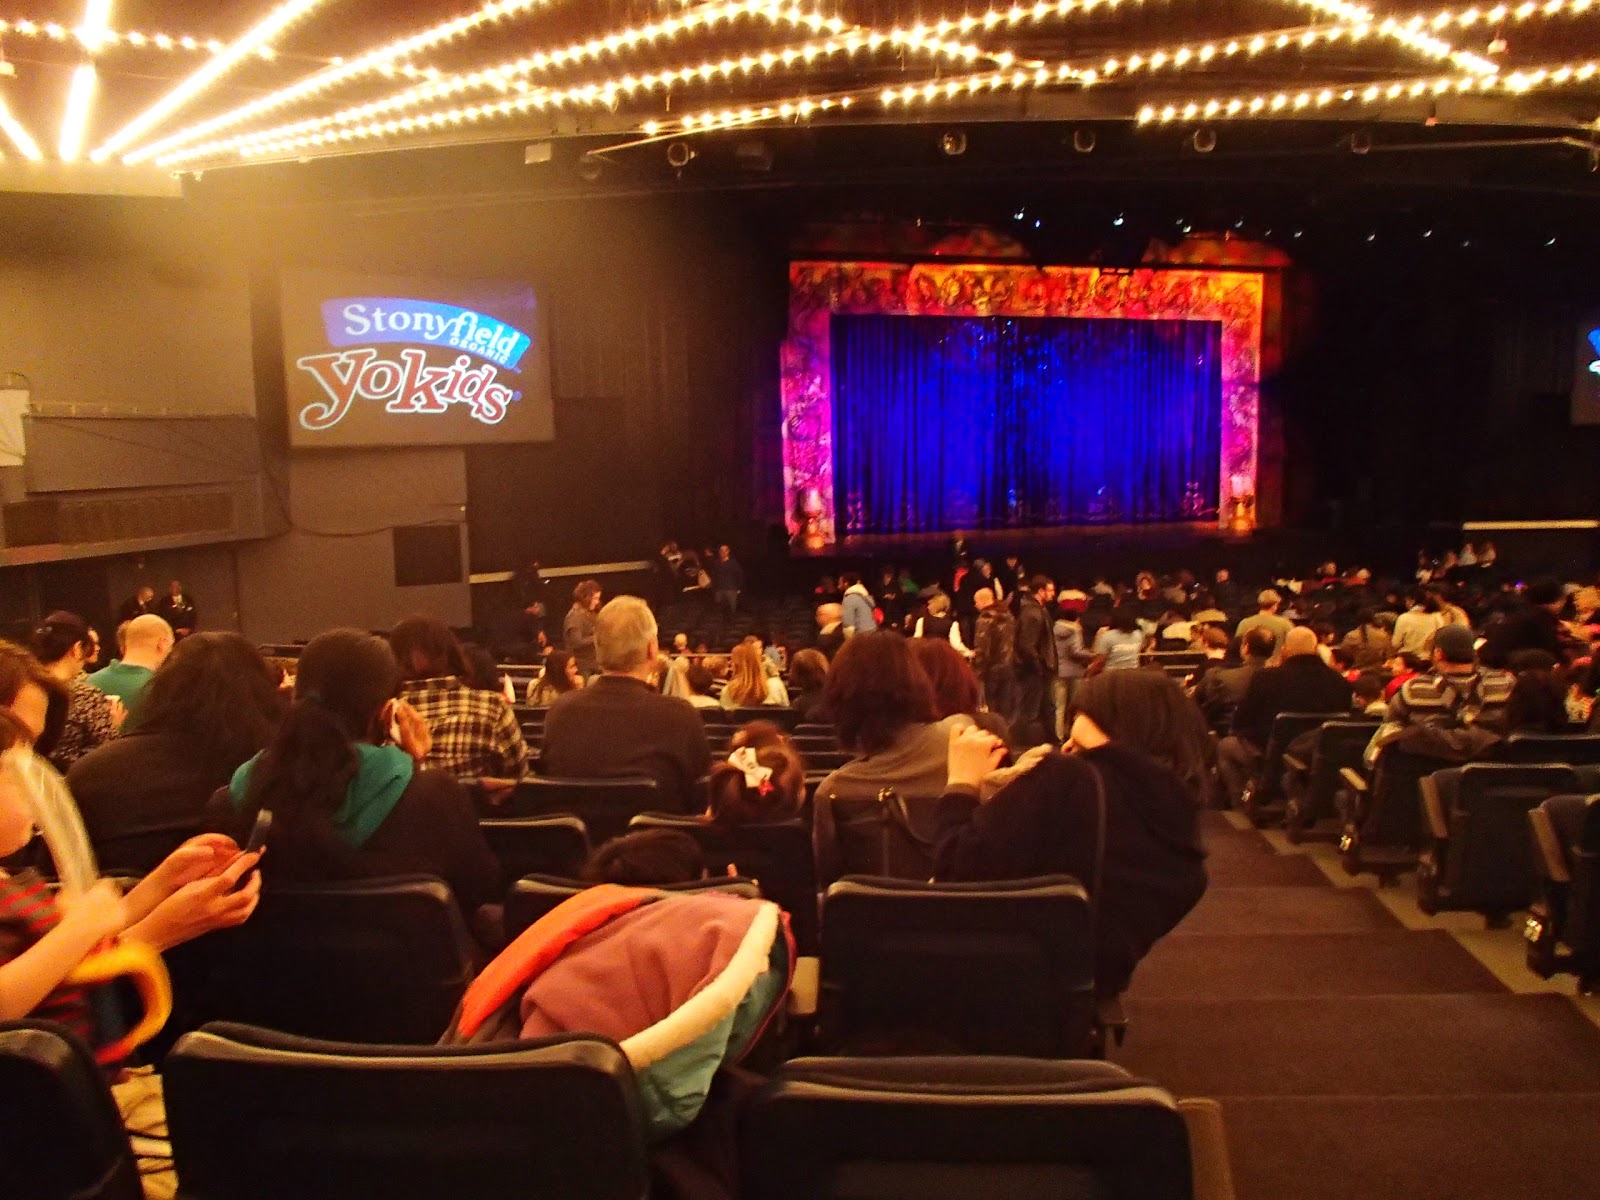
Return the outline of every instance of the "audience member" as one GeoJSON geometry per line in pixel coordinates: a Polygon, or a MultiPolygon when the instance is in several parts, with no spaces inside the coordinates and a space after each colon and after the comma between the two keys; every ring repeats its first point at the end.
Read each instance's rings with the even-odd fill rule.
{"type": "Polygon", "coordinates": [[[547,707],[562,695],[584,686],[584,680],[578,669],[577,658],[567,650],[555,649],[546,657],[544,668],[539,677],[529,683],[526,693],[527,704],[536,707],[547,707]]]}
{"type": "Polygon", "coordinates": [[[165,620],[173,630],[175,638],[185,638],[197,629],[197,608],[193,596],[185,592],[180,580],[171,580],[167,594],[156,604],[154,611],[165,620]]]}
{"type": "Polygon", "coordinates": [[[1383,717],[1387,715],[1387,705],[1384,699],[1384,678],[1374,671],[1364,671],[1359,673],[1352,683],[1352,710],[1359,715],[1383,717]]]}
{"type": "Polygon", "coordinates": [[[175,641],[173,630],[161,616],[146,614],[134,618],[118,630],[122,656],[88,677],[88,681],[104,693],[119,700],[125,710],[124,729],[130,729],[137,725],[142,695],[155,671],[172,651],[175,641]]]}
{"type": "Polygon", "coordinates": [[[1564,635],[1559,616],[1566,600],[1560,582],[1545,577],[1534,581],[1525,588],[1520,599],[1503,618],[1489,627],[1482,661],[1495,668],[1507,668],[1511,654],[1524,649],[1539,649],[1554,655],[1558,661],[1565,660],[1569,639],[1564,635]]]}
{"type": "Polygon", "coordinates": [[[772,723],[761,721],[748,724],[735,733],[728,759],[713,766],[708,780],[708,819],[720,825],[751,824],[790,820],[800,816],[805,800],[805,765],[792,740],[772,723]]]}
{"type": "Polygon", "coordinates": [[[1248,689],[1251,679],[1270,662],[1277,649],[1276,637],[1269,628],[1259,627],[1250,631],[1240,642],[1241,658],[1237,665],[1214,667],[1207,671],[1196,687],[1195,698],[1211,727],[1222,728],[1231,724],[1233,715],[1248,689]]]}
{"type": "Polygon", "coordinates": [[[997,766],[1005,747],[991,735],[976,728],[950,732],[948,748],[948,788],[942,804],[956,824],[946,833],[936,852],[936,879],[956,881],[1020,879],[1061,872],[1078,878],[1090,890],[1096,911],[1096,990],[1104,997],[1124,992],[1140,959],[1197,904],[1207,885],[1197,821],[1206,779],[1206,731],[1198,713],[1176,683],[1159,672],[1106,673],[1083,684],[1067,753],[1050,753],[975,808],[985,776],[997,766]]]}
{"type": "Polygon", "coordinates": [[[715,682],[711,671],[702,663],[689,662],[683,670],[684,678],[690,694],[685,698],[694,708],[720,709],[721,705],[713,691],[715,682]]]}
{"type": "Polygon", "coordinates": [[[1011,743],[1011,728],[1002,716],[983,708],[981,684],[970,663],[946,642],[915,639],[909,643],[914,657],[927,676],[933,692],[935,717],[939,721],[958,714],[967,716],[980,726],[1011,743]]]}
{"type": "Polygon", "coordinates": [[[843,645],[846,638],[843,628],[843,608],[841,603],[829,602],[818,606],[816,610],[816,619],[818,630],[816,649],[831,660],[843,645]]]}
{"type": "Polygon", "coordinates": [[[949,729],[973,723],[965,714],[938,719],[932,685],[913,655],[909,641],[886,630],[851,639],[833,663],[824,693],[842,747],[855,757],[824,780],[818,794],[842,797],[874,797],[889,788],[909,799],[930,799],[944,792],[949,729]]]}
{"type": "Polygon", "coordinates": [[[650,777],[658,781],[662,810],[681,812],[697,811],[696,783],[708,770],[711,760],[703,721],[687,701],[662,695],[653,685],[660,657],[656,622],[645,601],[623,595],[607,603],[595,619],[595,653],[603,673],[592,685],[560,697],[547,711],[541,769],[551,776],[582,778],[650,777]]]}
{"type": "Polygon", "coordinates": [[[877,630],[879,624],[874,608],[873,598],[864,585],[858,572],[849,571],[841,574],[840,581],[844,586],[842,605],[842,630],[846,638],[877,630]]]}
{"type": "Polygon", "coordinates": [[[36,658],[67,689],[68,701],[64,725],[47,758],[57,770],[64,773],[85,754],[115,737],[125,715],[121,703],[88,682],[84,674],[85,665],[95,657],[97,645],[92,631],[82,618],[63,610],[50,614],[34,631],[31,648],[36,658]]]}
{"type": "Polygon", "coordinates": [[[1080,592],[1061,594],[1052,630],[1055,647],[1057,670],[1054,683],[1055,739],[1059,743],[1066,739],[1076,696],[1094,656],[1085,643],[1083,626],[1079,619],[1088,599],[1080,592]]]}
{"type": "Polygon", "coordinates": [[[656,828],[636,831],[612,839],[595,849],[581,871],[581,880],[593,884],[606,883],[626,886],[645,887],[692,882],[707,876],[706,860],[700,844],[690,835],[678,830],[656,828]]]}
{"type": "Polygon", "coordinates": [[[734,648],[731,656],[732,672],[729,682],[720,699],[721,707],[729,709],[770,705],[786,706],[789,702],[788,693],[781,679],[767,673],[760,645],[755,639],[747,639],[734,648]]]}
{"type": "Polygon", "coordinates": [[[1246,617],[1239,622],[1235,630],[1235,638],[1242,641],[1252,629],[1265,628],[1274,635],[1275,645],[1282,646],[1293,624],[1290,620],[1280,614],[1283,601],[1281,594],[1273,589],[1265,589],[1258,596],[1258,611],[1253,615],[1246,617]]]}
{"type": "Polygon", "coordinates": [[[830,665],[825,655],[814,649],[804,649],[795,654],[790,664],[788,683],[791,697],[790,705],[801,724],[826,724],[829,720],[823,696],[830,665]]]}
{"type": "Polygon", "coordinates": [[[916,619],[912,632],[913,637],[947,640],[956,650],[964,655],[971,655],[963,640],[959,623],[951,616],[952,605],[948,595],[936,590],[926,599],[926,614],[916,619]]]}
{"type": "Polygon", "coordinates": [[[154,675],[146,693],[139,727],[80,758],[66,775],[98,857],[110,867],[142,876],[202,825],[209,799],[230,781],[236,769],[267,746],[289,700],[258,650],[236,633],[200,633],[185,639],[154,675]]]}
{"type": "Polygon", "coordinates": [[[212,809],[235,837],[249,831],[261,809],[273,813],[263,870],[270,881],[331,881],[405,874],[428,874],[445,880],[466,914],[501,897],[500,870],[482,835],[472,801],[455,777],[445,771],[421,769],[431,750],[428,726],[411,706],[398,698],[402,671],[388,640],[354,630],[337,628],[312,639],[300,656],[293,702],[266,749],[243,764],[212,800],[212,809]]]}
{"type": "Polygon", "coordinates": [[[985,702],[990,711],[997,713],[1009,725],[1015,721],[1018,713],[1018,693],[1015,669],[1016,620],[1007,607],[1000,603],[988,587],[978,589],[974,596],[977,618],[975,626],[973,666],[983,687],[985,702]]]}
{"type": "Polygon", "coordinates": [[[1396,653],[1410,653],[1426,659],[1431,654],[1433,637],[1439,628],[1446,623],[1441,613],[1438,595],[1431,590],[1414,592],[1408,610],[1397,617],[1393,633],[1393,644],[1396,653]]]}
{"type": "Polygon", "coordinates": [[[399,696],[424,719],[431,736],[431,748],[422,766],[466,778],[485,777],[520,780],[528,766],[528,750],[510,702],[500,691],[476,689],[464,681],[469,672],[465,656],[452,630],[436,617],[417,615],[400,622],[389,634],[389,643],[400,666],[403,680],[399,696]]]}
{"type": "Polygon", "coordinates": [[[564,621],[563,629],[564,647],[577,661],[579,674],[586,679],[592,677],[598,671],[595,646],[596,614],[601,606],[602,592],[600,585],[591,579],[579,583],[574,590],[574,602],[564,621]]]}
{"type": "Polygon", "coordinates": [[[1092,649],[1098,666],[1090,668],[1095,672],[1136,669],[1140,663],[1140,657],[1147,641],[1145,634],[1139,629],[1136,609],[1130,605],[1121,605],[1111,611],[1107,625],[1099,630],[1095,637],[1092,649]]]}
{"type": "Polygon", "coordinates": [[[1513,686],[1507,701],[1504,728],[1505,733],[1562,734],[1572,731],[1567,709],[1566,689],[1551,669],[1524,669],[1515,675],[1513,686]]]}
{"type": "Polygon", "coordinates": [[[1046,576],[1036,575],[1030,580],[1026,590],[1020,593],[1014,653],[1018,691],[1018,716],[1014,736],[1019,745],[1029,746],[1052,740],[1055,726],[1053,683],[1057,676],[1057,655],[1049,608],[1055,599],[1055,583],[1046,576]]]}
{"type": "Polygon", "coordinates": [[[1276,717],[1284,713],[1325,713],[1335,716],[1346,716],[1352,709],[1352,687],[1339,673],[1321,662],[1315,632],[1303,627],[1291,629],[1284,642],[1280,665],[1260,670],[1251,677],[1232,719],[1232,734],[1221,741],[1217,753],[1218,769],[1229,801],[1237,801],[1259,768],[1276,717]]]}
{"type": "Polygon", "coordinates": [[[710,572],[715,602],[731,619],[737,614],[739,597],[745,586],[744,570],[739,562],[733,558],[730,545],[724,544],[718,547],[717,556],[711,567],[710,572]]]}
{"type": "Polygon", "coordinates": [[[1434,637],[1431,671],[1406,680],[1391,696],[1386,718],[1367,748],[1366,760],[1371,766],[1388,746],[1398,745],[1410,752],[1463,761],[1481,751],[1502,733],[1515,680],[1509,672],[1478,665],[1471,631],[1454,625],[1441,628],[1434,637]]]}
{"type": "Polygon", "coordinates": [[[1369,671],[1381,668],[1395,653],[1394,643],[1387,628],[1375,610],[1369,609],[1361,613],[1358,626],[1347,634],[1340,644],[1350,655],[1352,669],[1359,671],[1369,671]]]}

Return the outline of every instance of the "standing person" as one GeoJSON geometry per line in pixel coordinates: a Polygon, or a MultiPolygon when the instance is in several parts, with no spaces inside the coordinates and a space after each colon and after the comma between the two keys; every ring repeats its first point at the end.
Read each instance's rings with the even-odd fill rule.
{"type": "Polygon", "coordinates": [[[197,627],[197,607],[192,595],[186,594],[180,580],[172,580],[169,585],[168,593],[160,599],[154,610],[160,616],[172,627],[175,638],[181,639],[193,633],[197,627]]]}
{"type": "Polygon", "coordinates": [[[67,688],[68,701],[63,728],[47,758],[57,770],[64,773],[81,757],[115,737],[125,715],[122,705],[89,682],[84,673],[85,664],[92,660],[96,652],[93,634],[81,617],[65,611],[52,612],[35,630],[30,648],[43,667],[67,688]]]}
{"type": "Polygon", "coordinates": [[[1084,643],[1084,632],[1079,616],[1087,602],[1081,591],[1063,596],[1059,602],[1052,632],[1056,650],[1057,671],[1054,687],[1056,741],[1065,741],[1069,728],[1069,715],[1075,707],[1076,697],[1093,656],[1084,643]]]}
{"type": "Polygon", "coordinates": [[[742,566],[732,555],[730,545],[723,544],[718,547],[717,556],[710,571],[715,603],[730,619],[737,614],[739,596],[744,587],[744,572],[742,566]]]}
{"type": "Polygon", "coordinates": [[[1016,721],[1018,714],[1017,684],[1014,665],[1016,633],[1016,621],[1008,609],[996,600],[993,592],[986,588],[979,588],[974,598],[978,613],[975,631],[973,665],[983,685],[985,702],[990,711],[997,713],[1010,725],[1016,721]]]}
{"type": "Polygon", "coordinates": [[[602,593],[600,585],[595,580],[584,580],[574,588],[574,601],[565,619],[563,629],[565,649],[576,658],[580,675],[588,679],[598,672],[595,644],[596,615],[601,605],[602,593]]]}
{"type": "Polygon", "coordinates": [[[1100,669],[1108,671],[1135,669],[1139,666],[1140,658],[1147,638],[1139,628],[1137,614],[1133,606],[1124,603],[1111,611],[1107,624],[1097,632],[1093,645],[1093,654],[1100,663],[1100,669]]]}
{"type": "Polygon", "coordinates": [[[1021,595],[1014,652],[1018,689],[1019,726],[1016,736],[1020,745],[1029,746],[1052,741],[1054,730],[1053,682],[1057,675],[1058,662],[1049,608],[1055,598],[1055,583],[1045,575],[1034,575],[1021,595]]]}
{"type": "Polygon", "coordinates": [[[846,638],[878,630],[878,624],[873,598],[864,585],[858,572],[851,571],[841,574],[841,581],[845,586],[842,608],[842,627],[846,638]]]}
{"type": "Polygon", "coordinates": [[[946,640],[961,654],[970,657],[971,653],[963,642],[959,625],[951,616],[951,603],[949,597],[941,591],[935,589],[927,598],[925,615],[917,618],[912,633],[913,637],[946,640]]]}
{"type": "Polygon", "coordinates": [[[118,699],[126,711],[124,727],[129,729],[137,720],[141,697],[155,670],[161,666],[173,649],[175,642],[173,631],[163,618],[151,612],[135,618],[118,631],[124,646],[122,656],[88,677],[88,681],[107,695],[118,699]]]}
{"type": "Polygon", "coordinates": [[[125,624],[137,617],[157,610],[156,594],[153,588],[147,585],[141,585],[132,596],[123,602],[118,611],[118,625],[125,624]]]}
{"type": "Polygon", "coordinates": [[[1408,610],[1397,618],[1392,637],[1395,654],[1407,653],[1427,658],[1430,653],[1435,633],[1447,622],[1442,614],[1438,595],[1431,590],[1413,592],[1408,610]]]}
{"type": "Polygon", "coordinates": [[[1294,624],[1281,614],[1283,599],[1279,592],[1269,588],[1258,594],[1258,612],[1241,620],[1235,629],[1235,639],[1242,641],[1251,630],[1259,627],[1268,629],[1273,635],[1276,644],[1281,647],[1294,624]]]}

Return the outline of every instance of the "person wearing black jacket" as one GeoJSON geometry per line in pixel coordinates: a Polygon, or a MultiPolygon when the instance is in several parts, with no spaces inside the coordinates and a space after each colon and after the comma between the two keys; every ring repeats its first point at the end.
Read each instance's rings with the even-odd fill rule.
{"type": "Polygon", "coordinates": [[[1056,584],[1046,576],[1035,575],[1020,600],[1014,654],[1017,684],[1019,692],[1018,719],[1012,735],[1022,747],[1050,741],[1054,723],[1054,710],[1051,682],[1056,675],[1057,659],[1051,618],[1046,606],[1054,601],[1056,584]]]}
{"type": "Polygon", "coordinates": [[[1096,909],[1096,991],[1110,997],[1125,990],[1140,959],[1197,904],[1207,885],[1197,819],[1205,777],[1206,727],[1176,682],[1157,672],[1125,671],[1100,674],[1083,684],[1067,752],[1052,752],[984,800],[981,783],[1000,761],[1005,748],[991,735],[977,728],[952,731],[946,796],[940,800],[946,830],[935,850],[935,879],[942,881],[1008,880],[1060,873],[1082,880],[1096,909]]]}
{"type": "Polygon", "coordinates": [[[1285,637],[1280,666],[1264,668],[1252,676],[1233,715],[1232,734],[1218,745],[1218,769],[1230,801],[1236,801],[1259,767],[1277,715],[1284,713],[1326,713],[1331,716],[1349,716],[1352,703],[1352,687],[1337,671],[1321,662],[1316,634],[1307,627],[1296,627],[1285,637]]]}

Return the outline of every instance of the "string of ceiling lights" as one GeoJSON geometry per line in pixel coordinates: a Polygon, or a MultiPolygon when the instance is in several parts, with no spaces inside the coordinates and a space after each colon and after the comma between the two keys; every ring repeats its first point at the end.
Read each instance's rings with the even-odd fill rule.
{"type": "MultiPolygon", "coordinates": [[[[487,66],[447,72],[417,64],[418,56],[495,24],[528,17],[557,0],[492,0],[345,60],[333,59],[276,90],[173,130],[173,118],[249,59],[276,57],[280,39],[327,0],[282,0],[233,40],[116,30],[111,25],[112,0],[86,0],[80,24],[3,18],[0,34],[78,43],[84,51],[64,98],[57,152],[65,162],[80,158],[98,83],[94,59],[111,46],[204,52],[207,59],[101,142],[88,158],[177,169],[338,151],[352,143],[391,139],[521,114],[570,108],[618,110],[624,102],[652,95],[666,97],[668,113],[642,116],[636,130],[644,139],[767,122],[808,120],[872,99],[884,108],[961,101],[987,93],[1106,85],[1137,77],[1213,69],[1225,60],[1380,39],[1451,72],[1411,78],[1215,94],[1131,106],[1127,115],[1141,125],[1204,118],[1273,117],[1329,107],[1464,94],[1523,95],[1531,90],[1592,82],[1598,67],[1587,60],[1513,69],[1495,59],[1507,50],[1501,27],[1600,12],[1600,0],[1527,0],[1391,16],[1355,0],[1273,0],[1315,13],[1324,23],[1117,52],[1092,62],[1041,61],[984,38],[1064,19],[1087,19],[1142,5],[1142,0],[1038,0],[893,27],[857,26],[810,0],[700,0],[671,16],[617,28],[487,66]],[[893,53],[912,80],[671,113],[679,90],[807,69],[823,61],[893,53]],[[629,69],[627,56],[646,49],[656,52],[745,20],[800,32],[801,41],[629,69]],[[260,120],[373,76],[408,80],[406,86],[358,103],[261,127],[260,120]],[[1485,54],[1452,42],[1455,33],[1477,29],[1494,34],[1485,54]]],[[[26,158],[42,158],[38,145],[0,96],[0,130],[26,158]]]]}

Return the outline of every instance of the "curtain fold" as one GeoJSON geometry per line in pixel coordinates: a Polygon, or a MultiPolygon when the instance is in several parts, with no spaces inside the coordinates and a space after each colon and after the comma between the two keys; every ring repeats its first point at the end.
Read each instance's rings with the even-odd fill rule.
{"type": "Polygon", "coordinates": [[[1222,400],[1219,322],[1048,318],[962,318],[840,315],[832,319],[836,510],[845,535],[1207,520],[1217,516],[1222,400]]]}

